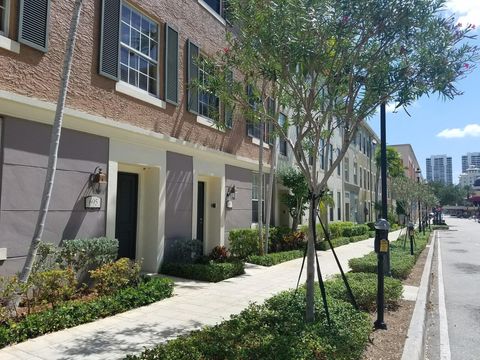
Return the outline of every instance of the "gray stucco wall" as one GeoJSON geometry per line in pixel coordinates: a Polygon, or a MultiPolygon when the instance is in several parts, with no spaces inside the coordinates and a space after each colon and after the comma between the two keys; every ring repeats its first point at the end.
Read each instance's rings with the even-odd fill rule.
{"type": "Polygon", "coordinates": [[[193,196],[193,157],[171,152],[167,152],[166,160],[167,166],[166,191],[165,239],[165,260],[170,261],[176,258],[177,252],[179,247],[177,242],[188,241],[192,240],[192,218],[193,196]]]}
{"type": "MultiPolygon", "coordinates": [[[[22,265],[33,234],[41,199],[47,167],[51,127],[43,124],[12,118],[5,118],[3,122],[2,139],[3,157],[1,165],[0,232],[0,247],[7,247],[9,260],[0,264],[0,274],[10,274],[19,270],[22,265]]],[[[53,192],[43,237],[44,241],[58,244],[61,240],[75,238],[105,236],[105,198],[102,194],[102,208],[98,211],[85,211],[84,206],[84,196],[89,194],[88,178],[98,165],[105,171],[108,163],[108,139],[93,135],[63,128],[59,151],[59,156],[53,192]]]]}
{"type": "Polygon", "coordinates": [[[252,171],[234,166],[226,165],[225,170],[225,178],[226,192],[231,186],[235,185],[236,193],[235,200],[233,200],[233,209],[226,209],[225,230],[226,232],[225,237],[228,245],[228,234],[231,229],[244,228],[250,228],[252,221],[252,171]]]}

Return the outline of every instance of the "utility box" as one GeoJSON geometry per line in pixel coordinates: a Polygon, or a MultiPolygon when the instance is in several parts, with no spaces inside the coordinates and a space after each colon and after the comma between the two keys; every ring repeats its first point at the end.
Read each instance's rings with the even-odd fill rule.
{"type": "Polygon", "coordinates": [[[3,261],[7,259],[7,248],[0,248],[0,261],[3,261]]]}
{"type": "Polygon", "coordinates": [[[375,224],[375,240],[374,244],[375,252],[382,254],[388,253],[389,243],[388,238],[388,234],[390,226],[387,220],[383,219],[379,219],[375,224]]]}

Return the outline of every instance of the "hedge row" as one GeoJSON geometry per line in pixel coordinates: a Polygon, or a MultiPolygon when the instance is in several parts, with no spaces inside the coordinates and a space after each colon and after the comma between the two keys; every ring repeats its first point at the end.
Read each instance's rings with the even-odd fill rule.
{"type": "MultiPolygon", "coordinates": [[[[372,273],[347,273],[346,275],[358,306],[361,310],[373,312],[376,308],[377,282],[377,275],[372,273]]],[[[400,280],[389,277],[385,277],[385,293],[385,306],[390,309],[394,309],[398,307],[399,301],[401,300],[403,292],[403,287],[400,280]]],[[[327,294],[337,299],[349,302],[350,298],[347,291],[344,283],[341,277],[338,275],[331,280],[325,281],[327,294]]]]}
{"type": "Polygon", "coordinates": [[[447,225],[433,225],[431,226],[432,230],[449,230],[449,226],[447,225]]]}
{"type": "MultiPolygon", "coordinates": [[[[414,256],[410,255],[409,243],[408,239],[404,249],[404,236],[396,241],[390,243],[391,252],[390,253],[391,271],[393,278],[403,279],[407,278],[415,264],[416,260],[427,244],[430,232],[426,232],[424,236],[418,232],[415,237],[415,242],[416,246],[414,250],[414,256]]],[[[376,273],[377,271],[377,255],[374,251],[362,257],[349,260],[349,265],[353,272],[376,273]]]]}
{"type": "Polygon", "coordinates": [[[76,300],[68,302],[51,309],[29,315],[17,322],[13,321],[0,325],[0,348],[11,344],[16,343],[48,333],[72,327],[106,317],[155,302],[171,296],[173,292],[173,282],[168,279],[160,278],[147,279],[138,286],[123,289],[112,295],[108,296],[103,296],[88,302],[76,300]]]}
{"type": "Polygon", "coordinates": [[[262,256],[256,255],[252,255],[247,258],[247,262],[259,265],[266,266],[271,266],[276,265],[281,263],[303,257],[304,251],[302,250],[293,250],[289,251],[274,253],[270,253],[262,256]]]}
{"type": "Polygon", "coordinates": [[[251,304],[247,309],[216,326],[204,328],[146,350],[138,356],[132,355],[126,357],[130,360],[144,360],[167,359],[171,360],[244,359],[281,360],[294,359],[332,359],[351,360],[360,358],[368,341],[371,330],[371,321],[368,313],[356,311],[348,302],[328,298],[330,315],[334,325],[330,328],[327,323],[321,297],[316,296],[316,321],[308,325],[305,321],[305,295],[302,289],[297,296],[293,297],[293,291],[284,292],[271,298],[261,305],[251,304]]]}
{"type": "Polygon", "coordinates": [[[203,281],[214,282],[218,282],[233,277],[244,274],[244,263],[239,261],[233,261],[231,262],[210,262],[205,264],[199,263],[192,264],[170,263],[164,264],[161,269],[161,273],[179,277],[203,281]]]}
{"type": "MultiPolygon", "coordinates": [[[[334,248],[351,243],[360,241],[365,240],[371,237],[369,233],[365,233],[367,234],[357,236],[347,237],[335,238],[331,240],[332,244],[334,248]]],[[[317,250],[326,250],[330,249],[330,244],[326,241],[320,241],[317,246],[317,250]]]]}

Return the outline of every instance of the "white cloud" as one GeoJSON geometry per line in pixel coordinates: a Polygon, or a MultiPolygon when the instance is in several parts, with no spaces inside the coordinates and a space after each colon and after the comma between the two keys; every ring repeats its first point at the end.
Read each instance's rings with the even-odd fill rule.
{"type": "Polygon", "coordinates": [[[446,4],[446,8],[453,13],[458,17],[458,23],[462,23],[462,27],[466,27],[469,23],[480,27],[480,1],[476,0],[449,0],[446,4]]]}
{"type": "Polygon", "coordinates": [[[480,124],[468,124],[470,125],[466,125],[463,129],[458,128],[446,129],[437,134],[437,137],[449,138],[453,138],[476,137],[480,137],[480,124]]]}

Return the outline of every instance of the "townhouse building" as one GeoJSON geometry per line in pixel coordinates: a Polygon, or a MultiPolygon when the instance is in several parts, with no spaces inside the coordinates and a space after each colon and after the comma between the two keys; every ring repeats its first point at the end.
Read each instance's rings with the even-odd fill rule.
{"type": "MultiPolygon", "coordinates": [[[[259,130],[254,126],[249,126],[239,112],[232,113],[213,94],[197,90],[190,84],[204,79],[207,71],[195,58],[212,56],[225,47],[226,24],[222,0],[85,0],[80,21],[65,111],[56,178],[43,240],[57,244],[66,239],[106,236],[119,239],[119,256],[143,260],[143,271],[157,272],[162,262],[174,258],[179,242],[195,239],[201,241],[205,254],[218,245],[228,245],[228,232],[235,228],[251,228],[257,220],[258,188],[260,180],[258,176],[259,130]],[[226,127],[218,130],[213,121],[213,112],[220,115],[226,127]]],[[[54,116],[73,1],[47,0],[0,0],[0,247],[6,258],[0,258],[0,274],[11,274],[21,269],[33,234],[46,173],[51,127],[54,116]]],[[[370,221],[373,211],[375,170],[372,162],[375,133],[366,125],[341,168],[337,169],[328,184],[337,205],[329,211],[329,220],[370,221]]],[[[280,200],[281,192],[287,190],[275,183],[272,225],[288,225],[291,221],[280,200]]],[[[265,170],[268,174],[271,145],[266,127],[264,148],[265,170]]],[[[280,142],[279,161],[290,165],[293,160],[285,144],[280,142]]],[[[331,164],[341,141],[340,132],[332,145],[331,157],[320,160],[331,164]]]]}

